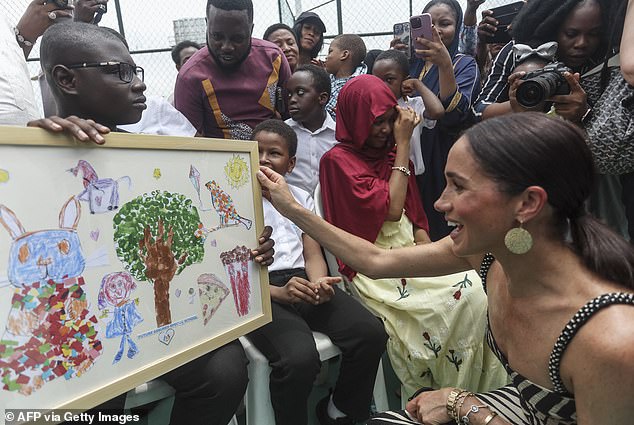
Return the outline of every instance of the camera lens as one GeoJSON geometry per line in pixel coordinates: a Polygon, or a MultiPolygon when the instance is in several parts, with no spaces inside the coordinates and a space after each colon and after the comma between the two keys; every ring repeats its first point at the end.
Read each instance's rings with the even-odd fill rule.
{"type": "Polygon", "coordinates": [[[527,78],[518,88],[516,94],[516,98],[519,104],[527,108],[535,107],[556,93],[560,85],[566,81],[557,71],[546,71],[532,78],[527,78]]]}
{"type": "Polygon", "coordinates": [[[422,22],[420,18],[413,18],[411,22],[412,27],[416,29],[422,27],[422,22]]]}
{"type": "Polygon", "coordinates": [[[542,85],[535,81],[526,81],[518,87],[516,94],[516,98],[519,104],[527,108],[531,108],[536,106],[542,102],[546,97],[544,93],[544,89],[542,85]]]}

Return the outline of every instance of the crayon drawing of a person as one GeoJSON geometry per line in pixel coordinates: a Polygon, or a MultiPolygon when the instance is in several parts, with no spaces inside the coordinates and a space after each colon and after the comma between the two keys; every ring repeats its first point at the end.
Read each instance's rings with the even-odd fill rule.
{"type": "MultiPolygon", "coordinates": [[[[136,284],[130,274],[125,272],[115,272],[106,275],[102,280],[101,286],[98,298],[98,305],[100,310],[104,310],[109,305],[113,307],[112,320],[106,325],[106,337],[109,338],[121,337],[119,349],[114,358],[113,364],[117,363],[124,354],[126,340],[128,345],[127,357],[131,359],[140,351],[131,336],[133,328],[143,320],[137,309],[135,301],[130,299],[131,292],[136,289],[136,284]]],[[[111,313],[107,310],[107,314],[111,313]]]]}

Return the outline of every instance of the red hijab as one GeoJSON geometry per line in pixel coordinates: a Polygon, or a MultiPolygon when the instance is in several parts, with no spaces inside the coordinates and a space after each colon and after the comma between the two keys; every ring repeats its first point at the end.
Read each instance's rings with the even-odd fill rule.
{"type": "MultiPolygon", "coordinates": [[[[349,80],[339,94],[337,102],[336,139],[340,142],[323,156],[320,163],[320,182],[322,190],[322,203],[326,220],[334,225],[369,241],[375,242],[389,210],[389,181],[395,156],[393,135],[383,149],[371,148],[364,145],[370,134],[372,125],[376,119],[397,105],[396,98],[383,81],[372,75],[361,75],[349,80]]],[[[405,205],[405,214],[416,227],[428,230],[428,225],[417,186],[411,162],[405,205]]],[[[355,276],[356,272],[339,261],[341,272],[350,279],[355,276]]]]}

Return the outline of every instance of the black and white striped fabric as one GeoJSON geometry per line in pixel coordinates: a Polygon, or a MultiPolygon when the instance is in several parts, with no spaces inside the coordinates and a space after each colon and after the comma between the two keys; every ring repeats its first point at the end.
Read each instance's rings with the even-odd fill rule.
{"type": "MultiPolygon", "coordinates": [[[[562,331],[551,353],[549,361],[549,372],[554,391],[533,383],[512,369],[496,343],[489,326],[487,326],[487,341],[493,352],[503,364],[511,378],[511,384],[494,391],[476,394],[477,398],[513,425],[576,425],[576,410],[574,397],[566,389],[561,379],[559,371],[560,362],[567,346],[577,332],[591,317],[595,313],[605,307],[615,304],[625,304],[634,305],[634,293],[608,293],[600,296],[590,301],[577,312],[562,331]]],[[[381,413],[369,420],[368,425],[414,425],[420,423],[410,418],[406,411],[381,413]]],[[[480,267],[480,275],[485,292],[487,274],[495,258],[487,253],[480,267]]]]}

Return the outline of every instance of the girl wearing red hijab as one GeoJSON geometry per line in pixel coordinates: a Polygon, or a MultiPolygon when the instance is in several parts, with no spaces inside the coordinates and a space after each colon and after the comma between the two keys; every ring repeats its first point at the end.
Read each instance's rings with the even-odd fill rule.
{"type": "MultiPolygon", "coordinates": [[[[384,82],[373,75],[361,75],[349,81],[340,92],[337,108],[336,138],[340,142],[322,157],[320,165],[320,180],[325,218],[334,225],[383,247],[395,249],[419,243],[429,242],[427,221],[409,158],[411,132],[420,119],[411,109],[398,107],[396,98],[384,82]]],[[[448,385],[465,387],[473,391],[494,388],[506,383],[506,373],[485,344],[486,299],[478,275],[474,272],[431,278],[373,279],[359,273],[338,260],[340,272],[355,286],[367,307],[383,320],[389,338],[387,349],[393,367],[403,386],[403,396],[408,396],[422,386],[439,388],[448,385]]]]}

